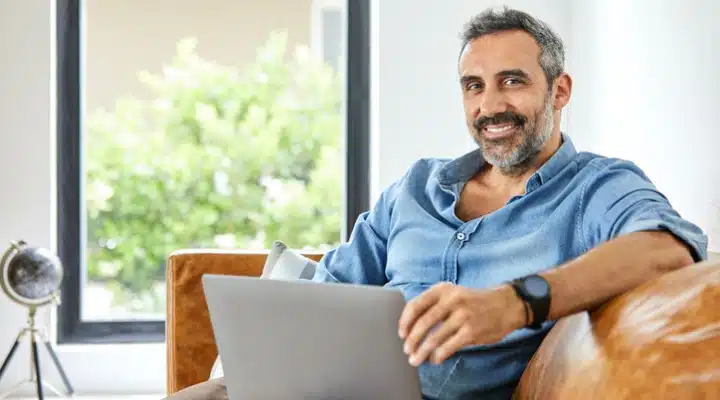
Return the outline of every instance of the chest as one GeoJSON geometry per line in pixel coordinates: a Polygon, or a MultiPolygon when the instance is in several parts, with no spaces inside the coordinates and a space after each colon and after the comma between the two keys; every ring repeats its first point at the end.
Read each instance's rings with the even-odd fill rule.
{"type": "Polygon", "coordinates": [[[577,254],[582,245],[575,239],[574,230],[571,225],[564,225],[555,218],[542,218],[538,216],[524,215],[523,209],[513,211],[503,208],[497,212],[457,225],[440,220],[427,226],[417,221],[399,226],[392,235],[388,245],[386,271],[389,285],[403,288],[407,296],[411,298],[437,283],[444,281],[456,283],[468,287],[485,288],[500,284],[509,280],[558,265],[577,254]]]}
{"type": "Polygon", "coordinates": [[[466,222],[492,213],[504,207],[511,199],[520,194],[492,191],[473,181],[469,181],[464,187],[461,192],[455,209],[455,213],[459,219],[466,222]]]}
{"type": "Polygon", "coordinates": [[[569,196],[550,196],[536,192],[522,196],[493,196],[470,185],[463,188],[458,187],[455,195],[445,192],[410,198],[400,197],[394,211],[388,239],[385,271],[389,286],[398,286],[411,298],[440,281],[448,281],[472,287],[489,287],[526,274],[555,266],[577,255],[582,249],[582,242],[578,238],[574,215],[578,206],[569,196]]]}

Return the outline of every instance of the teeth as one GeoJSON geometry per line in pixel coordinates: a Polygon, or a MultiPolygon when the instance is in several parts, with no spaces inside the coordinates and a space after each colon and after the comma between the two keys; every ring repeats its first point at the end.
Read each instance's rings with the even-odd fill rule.
{"type": "Polygon", "coordinates": [[[490,126],[486,127],[486,130],[491,133],[499,133],[504,132],[510,130],[514,128],[514,124],[508,124],[510,125],[506,125],[498,127],[492,127],[490,126]]]}

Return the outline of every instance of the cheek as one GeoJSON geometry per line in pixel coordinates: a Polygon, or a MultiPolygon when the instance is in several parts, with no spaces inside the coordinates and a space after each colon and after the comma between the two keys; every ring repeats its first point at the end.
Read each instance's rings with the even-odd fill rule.
{"type": "Polygon", "coordinates": [[[514,104],[514,109],[528,120],[528,122],[537,122],[538,117],[542,117],[543,112],[544,108],[544,103],[535,101],[529,101],[526,98],[525,101],[519,101],[514,104]]]}
{"type": "Polygon", "coordinates": [[[473,118],[474,113],[473,109],[467,106],[467,103],[464,107],[464,115],[467,122],[470,123],[472,120],[473,122],[474,116],[473,118]]]}
{"type": "Polygon", "coordinates": [[[477,119],[479,112],[479,105],[478,98],[477,96],[473,98],[467,97],[463,98],[463,108],[466,119],[469,123],[477,119]]]}
{"type": "Polygon", "coordinates": [[[534,110],[534,104],[537,102],[526,93],[517,92],[509,94],[506,98],[506,103],[509,110],[526,116],[534,110]]]}
{"type": "Polygon", "coordinates": [[[545,90],[536,86],[529,86],[525,87],[518,87],[506,90],[505,93],[505,100],[509,108],[515,109],[516,111],[525,113],[530,112],[542,106],[548,98],[545,90]]]}

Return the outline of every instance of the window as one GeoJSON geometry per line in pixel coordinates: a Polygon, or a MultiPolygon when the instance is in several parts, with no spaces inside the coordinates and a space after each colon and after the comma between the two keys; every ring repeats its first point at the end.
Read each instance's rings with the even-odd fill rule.
{"type": "Polygon", "coordinates": [[[104,1],[58,0],[58,109],[58,253],[66,269],[58,321],[58,340],[62,343],[158,342],[164,340],[165,264],[168,252],[184,248],[268,248],[272,240],[281,239],[296,248],[329,248],[345,240],[359,214],[369,208],[369,0],[340,2],[323,24],[336,39],[319,58],[312,50],[312,1],[190,0],[110,0],[104,1]]]}
{"type": "Polygon", "coordinates": [[[342,1],[338,0],[313,0],[311,21],[312,25],[312,47],[315,52],[316,56],[321,58],[336,71],[340,69],[344,46],[343,39],[345,36],[343,31],[344,23],[343,19],[344,15],[344,5],[342,1]]]}

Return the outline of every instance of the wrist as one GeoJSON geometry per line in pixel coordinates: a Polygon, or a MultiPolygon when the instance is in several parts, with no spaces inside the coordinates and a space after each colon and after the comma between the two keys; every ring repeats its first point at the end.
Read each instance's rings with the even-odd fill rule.
{"type": "Polygon", "coordinates": [[[512,331],[524,328],[532,322],[532,312],[525,302],[518,296],[514,288],[509,284],[499,286],[498,291],[501,292],[504,299],[504,309],[507,313],[507,318],[508,330],[512,331]]]}

